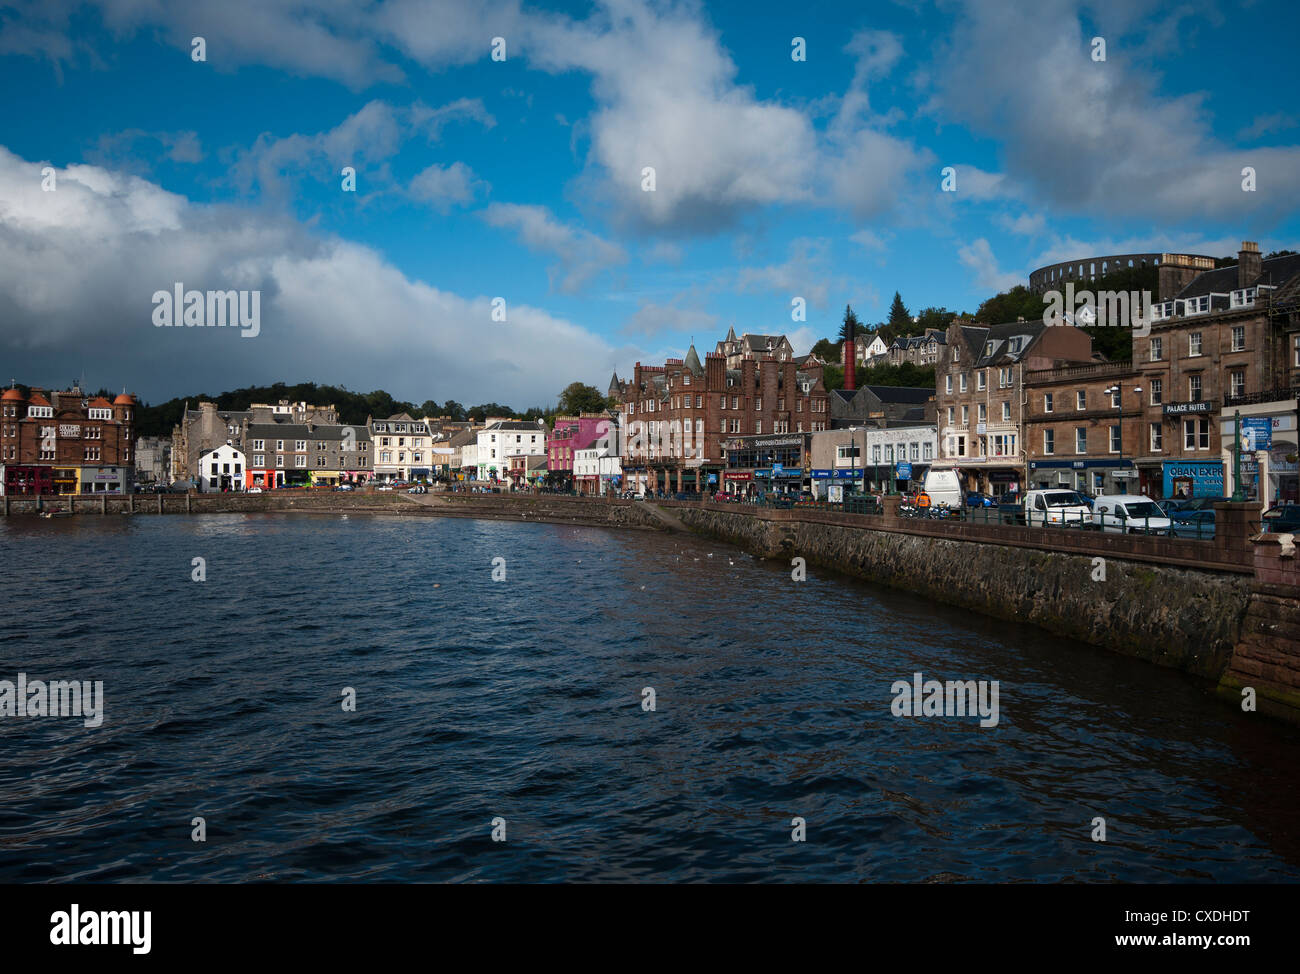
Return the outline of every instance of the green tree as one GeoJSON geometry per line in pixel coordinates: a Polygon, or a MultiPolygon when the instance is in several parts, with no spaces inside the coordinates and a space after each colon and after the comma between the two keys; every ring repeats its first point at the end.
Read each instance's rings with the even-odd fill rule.
{"type": "Polygon", "coordinates": [[[839,334],[839,342],[847,341],[852,333],[856,340],[856,336],[862,334],[863,330],[861,323],[850,305],[846,305],[846,307],[839,334]]]}
{"type": "Polygon", "coordinates": [[[577,415],[582,412],[595,413],[604,411],[610,407],[610,400],[593,386],[579,382],[573,382],[563,390],[559,398],[558,415],[577,415]]]}

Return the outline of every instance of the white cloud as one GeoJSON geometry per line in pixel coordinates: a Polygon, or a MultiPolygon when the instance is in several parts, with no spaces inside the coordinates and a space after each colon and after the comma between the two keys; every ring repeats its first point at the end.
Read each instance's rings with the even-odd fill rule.
{"type": "Polygon", "coordinates": [[[578,292],[601,272],[626,261],[627,256],[623,248],[587,230],[558,221],[545,206],[493,203],[483,212],[483,218],[492,226],[514,230],[524,244],[532,250],[559,257],[560,263],[548,269],[551,286],[565,293],[578,292]]]}
{"type": "Polygon", "coordinates": [[[778,264],[743,268],[737,273],[735,289],[739,292],[770,292],[782,295],[787,303],[795,297],[802,297],[813,307],[822,308],[826,307],[833,280],[827,267],[829,255],[829,241],[825,239],[798,238],[790,243],[788,260],[778,264]]]}
{"type": "Polygon", "coordinates": [[[644,302],[622,328],[623,334],[653,337],[665,332],[688,333],[703,335],[712,334],[716,329],[719,316],[699,308],[685,308],[672,305],[663,305],[652,302],[644,302]]]}
{"type": "Polygon", "coordinates": [[[406,276],[370,248],[333,237],[316,237],[292,220],[228,207],[198,206],[147,181],[84,165],[57,171],[57,191],[41,192],[40,162],[26,161],[0,146],[0,356],[33,382],[65,379],[72,349],[105,386],[128,386],[153,398],[284,380],[346,383],[350,388],[384,388],[400,398],[525,403],[552,401],[565,381],[607,376],[624,353],[584,329],[539,308],[508,303],[508,322],[492,322],[489,296],[464,296],[406,276]],[[245,340],[233,329],[155,328],[151,322],[152,294],[179,281],[193,289],[261,289],[261,335],[245,340]]]}
{"type": "Polygon", "coordinates": [[[1017,0],[995,4],[963,0],[949,43],[936,57],[936,110],[942,115],[1000,140],[1006,176],[1022,197],[1030,194],[1061,209],[1095,216],[1153,217],[1173,220],[1240,219],[1245,210],[1291,209],[1300,190],[1300,147],[1236,150],[1219,142],[1199,96],[1168,97],[1159,93],[1159,79],[1140,55],[1144,28],[1149,28],[1148,45],[1155,49],[1170,25],[1157,19],[1162,7],[1156,0],[1093,3],[1087,31],[1076,0],[1017,0]],[[1098,31],[1112,39],[1107,61],[1091,60],[1089,40],[1098,31]],[[1243,192],[1241,170],[1250,165],[1258,172],[1258,192],[1243,192]],[[1009,39],[1014,39],[1015,56],[1007,57],[1009,39]]]}
{"type": "Polygon", "coordinates": [[[961,247],[958,252],[959,262],[973,272],[976,285],[991,292],[1001,292],[1017,285],[1027,283],[1027,276],[1004,272],[1000,270],[989,242],[984,238],[979,238],[961,247]]]}
{"type": "Polygon", "coordinates": [[[459,161],[447,166],[433,164],[413,178],[410,188],[411,197],[426,203],[439,212],[446,213],[453,205],[464,204],[473,200],[478,193],[486,191],[488,186],[477,178],[470,167],[459,161]]]}

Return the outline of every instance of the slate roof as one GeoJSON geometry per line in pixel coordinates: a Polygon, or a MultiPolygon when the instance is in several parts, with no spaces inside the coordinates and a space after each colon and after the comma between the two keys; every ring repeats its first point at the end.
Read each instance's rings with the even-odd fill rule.
{"type": "MultiPolygon", "coordinates": [[[[1176,295],[1177,299],[1205,296],[1213,293],[1228,294],[1239,287],[1238,264],[1202,272],[1176,295]]],[[[1246,286],[1271,285],[1279,288],[1300,273],[1300,254],[1262,259],[1260,277],[1250,283],[1246,286]]]]}

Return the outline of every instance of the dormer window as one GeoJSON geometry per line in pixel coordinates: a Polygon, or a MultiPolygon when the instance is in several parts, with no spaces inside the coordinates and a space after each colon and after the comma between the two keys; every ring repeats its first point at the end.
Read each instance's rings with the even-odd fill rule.
{"type": "Polygon", "coordinates": [[[1210,311],[1211,299],[1209,295],[1186,299],[1184,302],[1184,315],[1193,315],[1207,313],[1210,311]]]}
{"type": "Polygon", "coordinates": [[[985,346],[984,353],[985,356],[991,356],[993,353],[994,345],[994,341],[988,341],[985,346]]]}
{"type": "Polygon", "coordinates": [[[1258,294],[1258,290],[1255,286],[1232,290],[1230,297],[1230,307],[1234,309],[1251,307],[1255,304],[1258,294]]]}

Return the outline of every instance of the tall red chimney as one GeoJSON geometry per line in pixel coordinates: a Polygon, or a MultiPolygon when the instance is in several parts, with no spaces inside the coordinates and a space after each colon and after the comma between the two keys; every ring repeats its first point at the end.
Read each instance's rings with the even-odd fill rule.
{"type": "Polygon", "coordinates": [[[844,343],[844,382],[843,387],[845,391],[853,391],[855,387],[856,352],[855,348],[854,329],[850,322],[847,337],[844,343]]]}

